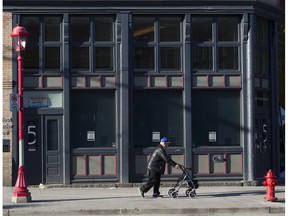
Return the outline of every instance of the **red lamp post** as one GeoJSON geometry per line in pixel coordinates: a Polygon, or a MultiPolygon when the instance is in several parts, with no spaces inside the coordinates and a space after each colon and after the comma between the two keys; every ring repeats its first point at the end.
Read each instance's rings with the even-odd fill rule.
{"type": "Polygon", "coordinates": [[[19,151],[19,160],[18,175],[14,190],[12,194],[12,202],[17,203],[21,202],[22,203],[31,202],[31,194],[27,188],[27,184],[25,176],[24,161],[24,135],[23,131],[24,121],[24,117],[23,94],[23,60],[22,51],[25,51],[27,39],[29,34],[24,27],[19,24],[12,30],[10,35],[13,40],[13,46],[14,50],[19,54],[17,59],[18,63],[18,100],[19,104],[18,109],[18,129],[19,151]]]}

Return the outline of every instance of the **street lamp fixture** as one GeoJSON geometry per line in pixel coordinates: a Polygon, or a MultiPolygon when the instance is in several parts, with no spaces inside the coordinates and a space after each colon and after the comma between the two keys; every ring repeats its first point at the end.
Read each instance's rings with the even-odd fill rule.
{"type": "Polygon", "coordinates": [[[18,59],[17,57],[18,65],[18,122],[18,129],[19,151],[19,161],[18,174],[14,190],[12,194],[12,202],[17,203],[25,203],[31,201],[31,194],[27,188],[27,184],[25,175],[24,162],[24,134],[23,130],[24,124],[24,115],[23,92],[23,61],[24,59],[22,55],[22,51],[25,51],[26,47],[27,39],[29,35],[25,28],[19,24],[12,30],[10,35],[13,39],[12,41],[14,50],[18,53],[18,59]]]}

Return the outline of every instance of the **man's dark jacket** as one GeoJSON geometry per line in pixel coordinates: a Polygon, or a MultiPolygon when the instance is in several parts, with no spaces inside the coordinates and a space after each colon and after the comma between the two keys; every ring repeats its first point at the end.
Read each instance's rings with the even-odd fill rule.
{"type": "Polygon", "coordinates": [[[167,154],[166,151],[160,143],[155,149],[152,154],[149,160],[148,165],[148,169],[153,170],[162,174],[164,174],[165,168],[166,163],[174,167],[178,164],[170,158],[167,154]]]}

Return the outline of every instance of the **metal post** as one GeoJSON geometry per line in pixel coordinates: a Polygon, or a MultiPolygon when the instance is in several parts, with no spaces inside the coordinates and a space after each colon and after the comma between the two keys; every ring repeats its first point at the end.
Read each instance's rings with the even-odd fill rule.
{"type": "Polygon", "coordinates": [[[19,52],[17,60],[18,62],[18,96],[19,100],[18,117],[18,129],[19,151],[19,160],[18,175],[14,190],[12,196],[12,202],[17,203],[23,203],[30,202],[31,200],[31,195],[28,189],[27,188],[27,184],[25,175],[24,162],[24,134],[23,130],[24,124],[24,114],[23,93],[23,66],[22,68],[23,62],[23,57],[21,56],[21,52],[19,52]]]}

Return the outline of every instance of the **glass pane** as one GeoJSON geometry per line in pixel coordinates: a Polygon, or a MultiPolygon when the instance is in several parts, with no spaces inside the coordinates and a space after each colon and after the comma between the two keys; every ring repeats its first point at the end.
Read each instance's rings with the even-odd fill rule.
{"type": "Polygon", "coordinates": [[[133,124],[133,142],[135,146],[143,146],[147,147],[152,146],[156,146],[160,142],[153,142],[152,137],[153,132],[160,132],[160,137],[168,137],[171,142],[171,146],[183,146],[183,109],[182,92],[168,91],[155,91],[151,92],[143,91],[134,91],[134,97],[133,124]]]}
{"type": "Polygon", "coordinates": [[[135,48],[134,53],[134,68],[137,69],[147,69],[154,70],[154,48],[149,47],[147,48],[135,48]]]}
{"type": "Polygon", "coordinates": [[[60,30],[61,18],[59,17],[46,17],[44,18],[45,30],[45,41],[60,41],[60,30]]]}
{"type": "Polygon", "coordinates": [[[95,21],[95,41],[113,41],[113,18],[96,18],[95,21]]]}
{"type": "Polygon", "coordinates": [[[219,47],[219,53],[218,51],[219,59],[219,69],[229,69],[238,70],[238,47],[219,47]]]}
{"type": "Polygon", "coordinates": [[[74,41],[89,41],[90,37],[90,24],[89,17],[72,17],[71,20],[70,24],[71,30],[71,40],[74,41]]]}
{"type": "Polygon", "coordinates": [[[193,60],[192,65],[193,69],[199,69],[212,70],[213,68],[213,60],[212,47],[193,47],[193,51],[192,49],[193,55],[193,60]]]}
{"type": "Polygon", "coordinates": [[[95,58],[96,64],[96,69],[102,69],[109,70],[113,70],[113,48],[109,47],[95,47],[95,54],[96,60],[95,58]]]}
{"type": "Polygon", "coordinates": [[[192,141],[194,145],[199,146],[227,146],[240,145],[240,91],[193,91],[192,94],[192,141]],[[207,101],[209,101],[209,105],[207,107],[207,101]]]}
{"type": "Polygon", "coordinates": [[[238,30],[239,18],[235,17],[225,17],[221,18],[218,18],[218,40],[221,41],[238,41],[238,30]]]}
{"type": "Polygon", "coordinates": [[[22,19],[22,24],[26,29],[29,33],[28,41],[34,41],[38,42],[39,41],[40,31],[39,17],[27,16],[23,16],[22,19]]]}
{"type": "Polygon", "coordinates": [[[154,18],[146,17],[134,17],[133,22],[133,30],[134,40],[137,41],[146,41],[146,42],[150,41],[154,41],[154,18]]]}
{"type": "Polygon", "coordinates": [[[39,68],[39,48],[37,47],[30,47],[28,42],[28,45],[24,54],[24,62],[23,64],[24,68],[37,69],[39,68]]]}
{"type": "Polygon", "coordinates": [[[72,64],[72,68],[74,69],[78,68],[79,69],[89,69],[89,48],[87,47],[72,47],[71,60],[72,64]]]}
{"type": "Polygon", "coordinates": [[[59,69],[60,67],[60,48],[58,47],[46,47],[45,50],[45,69],[59,69]]]}
{"type": "Polygon", "coordinates": [[[195,41],[212,41],[212,18],[192,18],[192,40],[195,41]]]}
{"type": "Polygon", "coordinates": [[[180,48],[170,47],[162,47],[160,48],[161,58],[161,70],[180,70],[181,68],[181,61],[180,48]]]}
{"type": "Polygon", "coordinates": [[[179,18],[160,18],[160,40],[161,42],[165,42],[170,41],[168,42],[180,41],[180,27],[181,19],[179,18]]]}
{"type": "Polygon", "coordinates": [[[58,135],[59,130],[58,125],[58,120],[47,120],[47,150],[58,150],[58,146],[59,142],[58,135]]]}
{"type": "Polygon", "coordinates": [[[116,123],[115,116],[115,96],[114,92],[94,92],[88,91],[84,92],[71,92],[70,115],[71,122],[70,126],[71,130],[71,144],[72,148],[107,147],[115,147],[116,140],[115,127],[116,123]]]}

